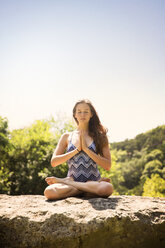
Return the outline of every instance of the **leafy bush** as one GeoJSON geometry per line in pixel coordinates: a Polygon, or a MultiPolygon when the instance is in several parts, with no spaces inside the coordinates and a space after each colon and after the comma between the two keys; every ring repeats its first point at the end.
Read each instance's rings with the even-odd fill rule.
{"type": "Polygon", "coordinates": [[[12,147],[10,143],[9,137],[8,124],[8,120],[5,118],[0,117],[0,193],[9,193],[10,191],[10,185],[11,183],[9,179],[12,174],[8,168],[7,169],[9,158],[9,151],[10,151],[12,147]]]}
{"type": "Polygon", "coordinates": [[[143,194],[142,194],[143,196],[156,197],[165,197],[165,180],[161,178],[158,174],[153,174],[152,173],[151,178],[147,178],[143,187],[143,194]]]}
{"type": "Polygon", "coordinates": [[[8,159],[2,159],[0,173],[0,187],[1,193],[18,194],[42,194],[46,186],[45,177],[50,176],[54,174],[59,177],[64,177],[67,173],[67,166],[65,162],[63,165],[53,168],[51,167],[50,162],[53,152],[62,133],[68,130],[72,130],[73,126],[71,122],[65,123],[63,121],[51,119],[52,120],[39,120],[34,123],[29,127],[23,129],[13,130],[9,135],[3,131],[2,134],[5,133],[6,140],[6,144],[10,145],[10,149],[6,150],[6,154],[8,155],[8,159]]]}

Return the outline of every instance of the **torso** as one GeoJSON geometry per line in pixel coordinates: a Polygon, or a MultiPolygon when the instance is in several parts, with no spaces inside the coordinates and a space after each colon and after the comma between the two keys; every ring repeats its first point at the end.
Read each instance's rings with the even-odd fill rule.
{"type": "MultiPolygon", "coordinates": [[[[81,152],[75,155],[75,156],[68,160],[68,164],[69,168],[67,177],[68,176],[73,177],[75,181],[83,182],[90,181],[98,181],[101,177],[97,167],[97,164],[83,151],[81,151],[81,152]]],[[[78,132],[74,132],[69,135],[68,136],[68,143],[67,150],[68,152],[74,150],[78,144],[79,140],[79,136],[78,132]]],[[[86,141],[88,148],[94,152],[96,152],[96,147],[94,142],[91,137],[87,136],[86,137],[86,141]]]]}

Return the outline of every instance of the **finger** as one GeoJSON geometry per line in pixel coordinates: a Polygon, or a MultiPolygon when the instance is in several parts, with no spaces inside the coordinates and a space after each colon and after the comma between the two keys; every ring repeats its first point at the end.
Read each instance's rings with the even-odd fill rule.
{"type": "Polygon", "coordinates": [[[80,138],[79,136],[80,142],[81,144],[82,140],[82,134],[80,132],[80,138]]]}
{"type": "Polygon", "coordinates": [[[83,137],[85,133],[83,129],[82,131],[82,135],[83,137]]]}
{"type": "Polygon", "coordinates": [[[82,149],[82,138],[80,134],[80,140],[79,138],[80,145],[80,149],[82,149]]]}
{"type": "Polygon", "coordinates": [[[82,131],[81,138],[84,142],[84,133],[82,131]]]}

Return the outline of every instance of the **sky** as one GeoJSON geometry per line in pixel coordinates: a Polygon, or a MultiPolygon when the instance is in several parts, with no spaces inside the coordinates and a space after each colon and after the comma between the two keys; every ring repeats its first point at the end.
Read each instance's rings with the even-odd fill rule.
{"type": "Polygon", "coordinates": [[[165,0],[30,0],[26,1],[18,0],[0,0],[0,116],[8,118],[10,130],[21,128],[31,125],[35,120],[42,119],[56,118],[60,115],[72,118],[72,109],[77,100],[86,98],[91,100],[103,125],[108,128],[108,135],[111,143],[133,138],[139,134],[145,132],[165,123],[165,52],[164,48],[165,40],[164,26],[165,22],[165,0]]]}

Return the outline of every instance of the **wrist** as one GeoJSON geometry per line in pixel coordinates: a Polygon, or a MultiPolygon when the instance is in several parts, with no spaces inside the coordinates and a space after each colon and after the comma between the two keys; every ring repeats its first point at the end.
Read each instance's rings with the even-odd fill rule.
{"type": "Polygon", "coordinates": [[[76,149],[76,150],[79,154],[80,150],[77,148],[76,149]]]}
{"type": "Polygon", "coordinates": [[[86,152],[87,152],[88,148],[89,147],[83,147],[83,151],[86,152]]]}

